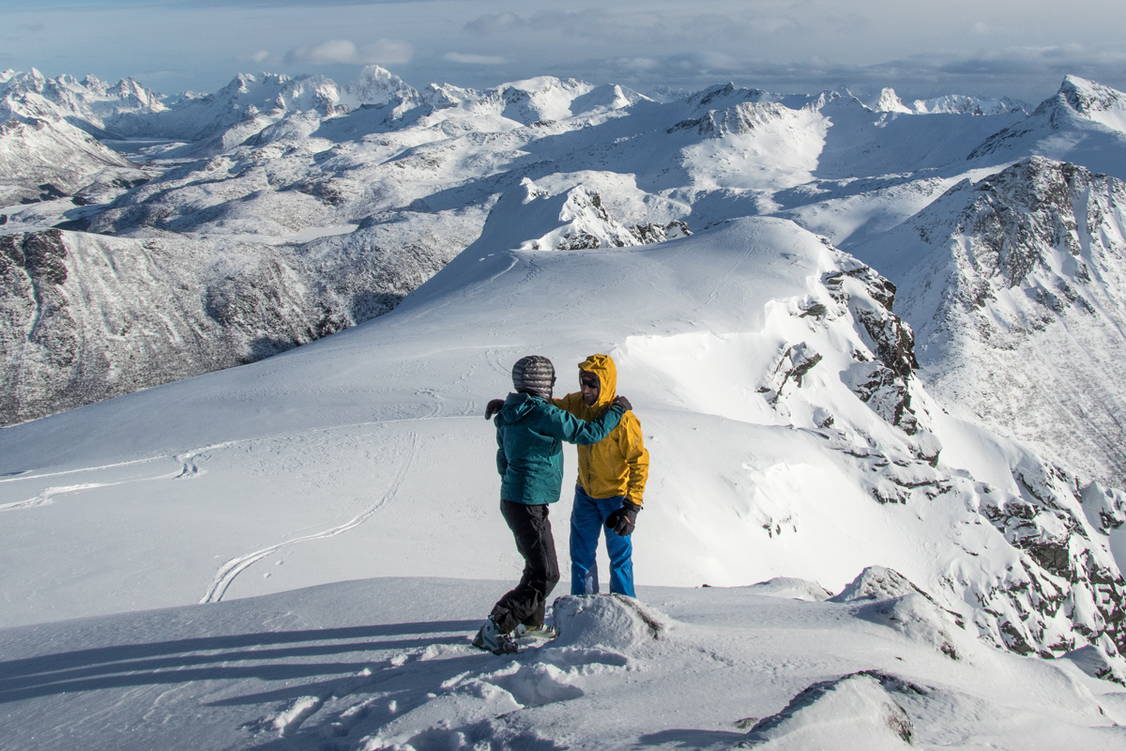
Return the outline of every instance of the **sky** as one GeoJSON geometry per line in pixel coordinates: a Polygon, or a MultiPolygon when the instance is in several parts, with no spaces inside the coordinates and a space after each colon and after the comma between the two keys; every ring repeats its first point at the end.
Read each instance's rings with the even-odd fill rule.
{"type": "Polygon", "coordinates": [[[38,69],[49,76],[93,74],[113,81],[129,75],[161,93],[217,90],[239,72],[322,73],[344,83],[355,78],[364,64],[380,64],[416,86],[436,81],[481,88],[540,75],[580,78],[595,83],[620,83],[648,93],[694,90],[725,81],[790,93],[846,88],[867,95],[891,85],[906,99],[952,93],[1014,97],[1034,104],[1052,94],[1069,72],[1126,90],[1126,5],[1119,0],[947,0],[943,4],[882,0],[620,0],[614,2],[509,0],[40,0],[0,0],[0,69],[38,69]]]}

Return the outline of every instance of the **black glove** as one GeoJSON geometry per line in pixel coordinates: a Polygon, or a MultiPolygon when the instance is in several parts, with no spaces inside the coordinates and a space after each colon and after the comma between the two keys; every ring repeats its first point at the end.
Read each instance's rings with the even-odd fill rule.
{"type": "Polygon", "coordinates": [[[501,410],[505,402],[503,399],[492,399],[487,404],[485,412],[485,419],[490,419],[501,410]]]}
{"type": "Polygon", "coordinates": [[[619,395],[612,401],[612,406],[617,406],[621,407],[623,413],[632,410],[632,405],[628,399],[625,396],[619,395]]]}
{"type": "Polygon", "coordinates": [[[642,507],[628,500],[623,502],[622,507],[611,513],[606,520],[606,526],[621,536],[629,536],[635,528],[637,514],[642,507]]]}

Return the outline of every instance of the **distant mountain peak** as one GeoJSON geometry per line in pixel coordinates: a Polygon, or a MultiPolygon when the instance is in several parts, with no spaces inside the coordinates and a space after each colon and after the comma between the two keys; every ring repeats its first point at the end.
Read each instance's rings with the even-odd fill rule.
{"type": "Polygon", "coordinates": [[[1108,86],[1073,75],[1068,75],[1063,80],[1057,94],[1041,103],[1034,114],[1048,117],[1053,127],[1060,127],[1071,118],[1076,117],[1095,122],[1119,131],[1126,131],[1126,94],[1108,86]]]}
{"type": "Polygon", "coordinates": [[[356,81],[345,88],[346,92],[356,99],[356,103],[363,105],[386,104],[393,102],[404,103],[408,106],[413,106],[420,98],[418,91],[392,72],[378,65],[368,65],[362,69],[356,81]]]}
{"type": "Polygon", "coordinates": [[[759,101],[768,94],[765,90],[740,87],[736,87],[734,83],[729,83],[713,86],[691,95],[687,101],[692,105],[698,108],[711,108],[724,107],[746,101],[759,101]]]}
{"type": "Polygon", "coordinates": [[[891,112],[910,113],[914,111],[905,105],[893,88],[886,87],[881,90],[880,94],[877,98],[869,107],[878,112],[891,112]]]}
{"type": "Polygon", "coordinates": [[[1062,83],[1059,92],[1074,109],[1084,113],[1123,108],[1126,104],[1126,94],[1108,86],[1073,75],[1067,75],[1062,83]]]}

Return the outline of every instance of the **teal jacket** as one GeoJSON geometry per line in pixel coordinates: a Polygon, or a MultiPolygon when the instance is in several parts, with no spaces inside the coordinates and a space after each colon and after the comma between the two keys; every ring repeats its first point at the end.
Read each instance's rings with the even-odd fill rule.
{"type": "Polygon", "coordinates": [[[523,393],[509,393],[503,407],[494,419],[497,430],[497,468],[502,478],[501,499],[533,505],[552,503],[559,500],[563,473],[562,441],[584,445],[598,443],[616,427],[623,413],[622,408],[614,404],[599,418],[588,422],[578,418],[538,397],[523,393]]]}

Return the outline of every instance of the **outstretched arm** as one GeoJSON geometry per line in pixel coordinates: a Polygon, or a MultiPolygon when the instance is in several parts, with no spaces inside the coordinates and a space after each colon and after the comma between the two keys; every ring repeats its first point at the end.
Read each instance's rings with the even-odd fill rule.
{"type": "Polygon", "coordinates": [[[563,410],[546,403],[537,413],[535,423],[531,426],[536,432],[573,443],[583,445],[595,444],[604,439],[618,424],[627,407],[616,401],[602,416],[589,422],[578,418],[563,410]]]}

